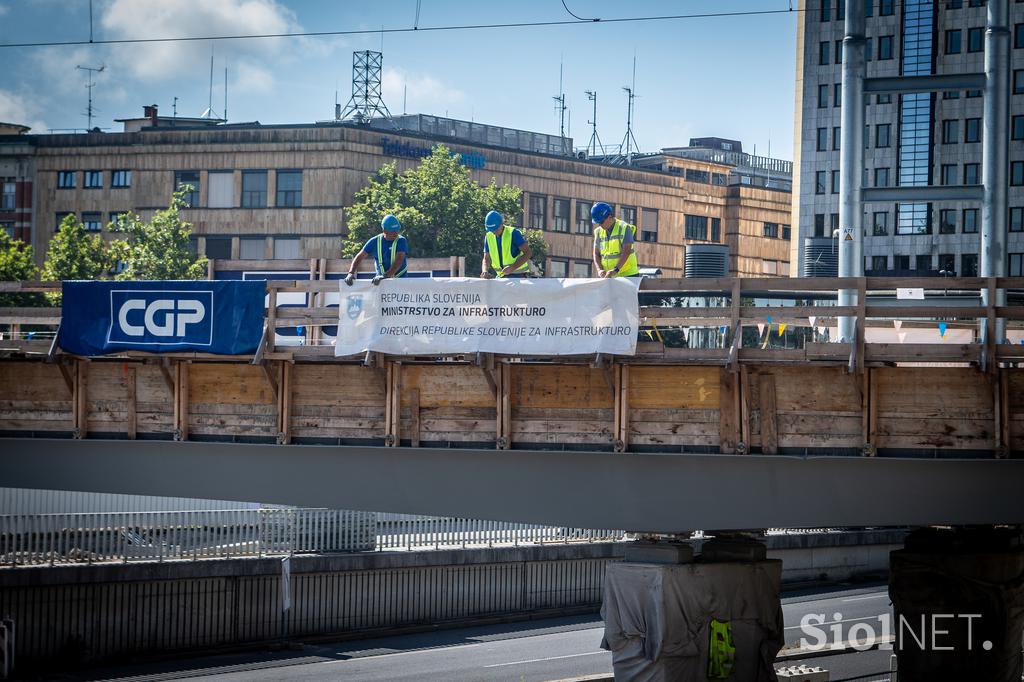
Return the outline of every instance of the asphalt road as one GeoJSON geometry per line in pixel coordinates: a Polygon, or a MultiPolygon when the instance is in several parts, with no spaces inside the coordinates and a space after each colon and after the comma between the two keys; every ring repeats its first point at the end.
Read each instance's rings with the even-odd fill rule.
{"type": "MultiPolygon", "coordinates": [[[[226,682],[285,680],[348,680],[361,682],[415,680],[540,682],[611,672],[611,653],[599,649],[603,628],[600,618],[594,615],[447,630],[335,644],[310,644],[300,651],[256,652],[232,655],[209,656],[103,669],[61,678],[67,680],[131,680],[135,682],[192,679],[226,682]]],[[[787,647],[799,647],[802,634],[800,623],[805,614],[822,614],[826,622],[821,627],[830,642],[847,640],[850,626],[861,622],[881,631],[879,616],[892,612],[884,585],[822,589],[782,595],[787,647]]],[[[807,659],[792,657],[785,664],[805,663],[822,666],[831,671],[833,680],[887,671],[890,652],[882,650],[807,659]]],[[[885,675],[865,679],[888,679],[885,675]]]]}

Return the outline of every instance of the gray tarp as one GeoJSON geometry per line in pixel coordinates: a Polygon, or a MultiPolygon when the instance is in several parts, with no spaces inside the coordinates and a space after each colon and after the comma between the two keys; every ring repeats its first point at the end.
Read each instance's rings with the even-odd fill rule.
{"type": "Polygon", "coordinates": [[[734,672],[728,679],[745,682],[765,682],[777,680],[772,663],[783,644],[784,625],[779,595],[782,568],[779,560],[750,562],[668,565],[623,563],[609,564],[606,573],[601,614],[606,626],[602,647],[612,651],[616,681],[647,682],[706,682],[709,641],[709,624],[712,619],[730,622],[736,651],[734,672]]]}

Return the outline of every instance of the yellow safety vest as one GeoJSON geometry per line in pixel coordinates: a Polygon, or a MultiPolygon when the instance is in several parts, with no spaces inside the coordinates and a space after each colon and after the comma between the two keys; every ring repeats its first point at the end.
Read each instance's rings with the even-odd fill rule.
{"type": "MultiPolygon", "coordinates": [[[[517,257],[512,256],[512,234],[516,229],[506,226],[502,233],[499,247],[499,238],[492,232],[486,233],[486,238],[491,266],[499,278],[504,277],[501,271],[506,266],[514,263],[517,257]],[[507,233],[508,239],[504,238],[507,233]]],[[[527,259],[515,272],[516,274],[529,272],[529,263],[527,259]]]]}
{"type": "MultiPolygon", "coordinates": [[[[635,240],[636,227],[616,218],[610,232],[599,226],[595,229],[595,238],[603,270],[610,270],[616,267],[620,257],[623,240],[627,230],[632,231],[635,240]]],[[[630,254],[616,276],[628,276],[638,274],[638,267],[635,248],[630,254]]]]}
{"type": "MultiPolygon", "coordinates": [[[[378,275],[383,276],[386,274],[386,270],[383,266],[383,245],[386,241],[382,235],[378,235],[377,240],[377,250],[375,264],[375,268],[378,275]]],[[[397,244],[401,235],[390,242],[390,255],[389,266],[394,264],[397,252],[397,244]]],[[[407,267],[407,259],[398,271],[394,274],[394,277],[403,277],[406,273],[407,267]]]]}

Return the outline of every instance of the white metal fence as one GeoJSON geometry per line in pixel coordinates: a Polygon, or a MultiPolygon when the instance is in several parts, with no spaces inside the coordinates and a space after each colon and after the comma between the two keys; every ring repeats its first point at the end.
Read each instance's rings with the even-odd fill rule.
{"type": "Polygon", "coordinates": [[[33,514],[0,515],[0,566],[24,565],[244,557],[285,554],[485,547],[508,545],[622,540],[623,531],[581,529],[453,518],[386,515],[379,521],[377,513],[342,510],[277,508],[240,510],[33,514]]]}

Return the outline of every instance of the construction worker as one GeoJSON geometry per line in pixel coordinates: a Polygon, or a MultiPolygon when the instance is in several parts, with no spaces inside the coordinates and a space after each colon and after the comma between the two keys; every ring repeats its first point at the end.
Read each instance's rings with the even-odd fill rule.
{"type": "Polygon", "coordinates": [[[529,263],[532,252],[521,231],[511,226],[505,227],[502,214],[492,210],[486,215],[484,223],[486,232],[481,273],[481,278],[526,278],[529,273],[529,263]]]}
{"type": "Polygon", "coordinates": [[[352,261],[348,272],[344,280],[347,285],[351,286],[354,280],[360,264],[364,258],[368,256],[373,257],[376,273],[372,281],[373,285],[379,285],[383,279],[388,278],[405,276],[406,272],[408,249],[408,243],[405,237],[400,235],[402,227],[399,220],[393,214],[388,214],[381,221],[381,233],[369,239],[352,261]]]}
{"type": "Polygon", "coordinates": [[[637,227],[615,218],[613,208],[605,202],[596,202],[591,210],[592,223],[595,227],[594,236],[593,260],[600,278],[624,276],[633,277],[639,276],[639,270],[633,246],[637,227]]]}

